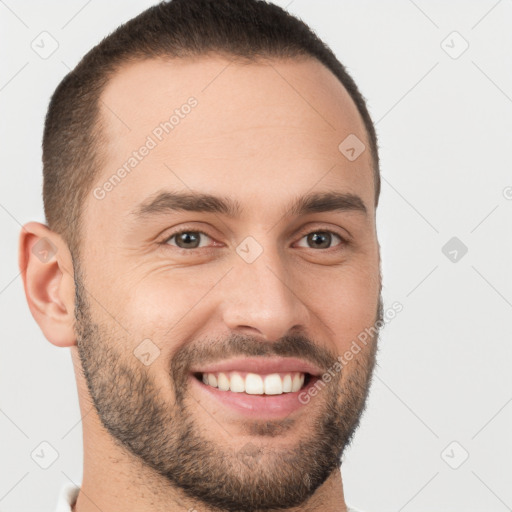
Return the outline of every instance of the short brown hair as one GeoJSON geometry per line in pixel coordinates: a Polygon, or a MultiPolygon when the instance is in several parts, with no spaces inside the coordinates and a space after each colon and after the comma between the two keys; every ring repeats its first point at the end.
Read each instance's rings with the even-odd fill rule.
{"type": "Polygon", "coordinates": [[[43,198],[46,220],[50,228],[61,235],[77,258],[80,250],[81,215],[84,201],[101,169],[105,151],[105,144],[101,137],[100,108],[100,95],[109,80],[124,63],[153,58],[183,58],[213,53],[254,61],[258,58],[288,58],[313,57],[326,66],[341,82],[355,103],[367,129],[373,166],[376,207],[380,193],[380,173],[376,133],[364,99],[353,80],[326,44],[322,42],[306,24],[279,7],[263,0],[172,0],[156,4],[122,25],[91,49],[58,85],[51,98],[46,116],[43,138],[43,198]]]}

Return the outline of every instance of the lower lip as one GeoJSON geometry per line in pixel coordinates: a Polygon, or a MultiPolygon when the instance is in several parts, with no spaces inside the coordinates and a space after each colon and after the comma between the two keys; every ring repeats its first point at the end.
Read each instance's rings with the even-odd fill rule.
{"type": "MultiPolygon", "coordinates": [[[[302,403],[298,397],[306,395],[309,388],[314,385],[317,378],[311,376],[307,385],[295,392],[284,393],[279,395],[253,395],[242,392],[238,392],[224,391],[212,386],[207,385],[193,376],[189,376],[193,385],[202,393],[207,393],[209,397],[213,398],[228,407],[248,417],[261,418],[283,418],[304,407],[308,403],[302,403]]],[[[306,400],[312,398],[308,396],[306,400]]]]}

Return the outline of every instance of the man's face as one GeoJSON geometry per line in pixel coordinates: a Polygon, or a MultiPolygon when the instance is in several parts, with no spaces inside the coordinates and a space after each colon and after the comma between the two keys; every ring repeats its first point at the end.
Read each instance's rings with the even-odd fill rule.
{"type": "Polygon", "coordinates": [[[377,336],[372,336],[342,368],[336,358],[349,350],[359,334],[383,317],[380,290],[379,249],[375,227],[374,188],[370,153],[362,120],[344,88],[330,72],[315,60],[246,64],[231,63],[217,56],[192,60],[148,61],[122,69],[110,82],[101,99],[106,158],[99,177],[86,200],[80,264],[76,269],[76,324],[80,360],[98,416],[117,444],[190,496],[225,510],[252,510],[295,506],[305,501],[332,473],[359,420],[373,370],[377,336]],[[366,143],[366,149],[356,160],[348,160],[337,147],[351,133],[366,143]],[[297,200],[312,194],[351,194],[334,209],[331,195],[305,209],[297,200]],[[193,201],[172,199],[171,193],[214,196],[193,205],[193,201]],[[237,212],[220,207],[222,201],[239,208],[237,212]]]}

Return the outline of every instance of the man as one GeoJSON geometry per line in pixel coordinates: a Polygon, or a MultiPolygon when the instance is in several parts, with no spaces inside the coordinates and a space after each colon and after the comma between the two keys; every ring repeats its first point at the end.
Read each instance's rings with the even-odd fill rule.
{"type": "Polygon", "coordinates": [[[20,266],[29,307],[47,339],[56,346],[70,347],[77,380],[83,428],[84,470],[80,487],[71,483],[62,488],[58,511],[235,511],[240,510],[347,511],[340,472],[341,456],[358,425],[370,385],[382,316],[380,258],[375,219],[380,189],[376,135],[362,95],[330,50],[300,21],[274,5],[257,0],[174,0],[156,5],[125,24],[94,47],[57,87],[49,105],[43,140],[45,224],[28,222],[20,235],[20,266]]]}

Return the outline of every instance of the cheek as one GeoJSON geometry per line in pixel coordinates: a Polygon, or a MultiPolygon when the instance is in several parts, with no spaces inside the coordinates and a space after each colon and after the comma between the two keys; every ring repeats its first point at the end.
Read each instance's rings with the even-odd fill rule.
{"type": "Polygon", "coordinates": [[[344,268],[334,273],[327,279],[314,280],[315,286],[310,288],[308,300],[308,306],[323,323],[329,337],[333,339],[338,353],[342,351],[348,346],[363,332],[375,324],[379,299],[379,280],[378,273],[360,270],[353,268],[344,268]]]}
{"type": "Polygon", "coordinates": [[[145,278],[134,284],[126,294],[126,300],[118,318],[129,332],[130,350],[135,357],[131,360],[134,365],[140,366],[142,370],[150,374],[163,399],[174,396],[173,382],[170,376],[171,362],[177,351],[191,340],[197,337],[199,330],[205,323],[206,318],[211,312],[205,312],[206,301],[202,299],[208,289],[204,277],[195,281],[181,279],[173,271],[164,276],[161,272],[145,278]]]}
{"type": "Polygon", "coordinates": [[[218,280],[214,275],[211,280],[205,272],[193,272],[181,273],[178,269],[165,272],[156,272],[141,280],[129,290],[126,304],[123,314],[131,331],[145,337],[153,338],[158,341],[161,346],[168,346],[174,340],[180,341],[193,335],[193,331],[203,323],[199,317],[207,314],[204,309],[208,302],[205,298],[218,280]]]}

